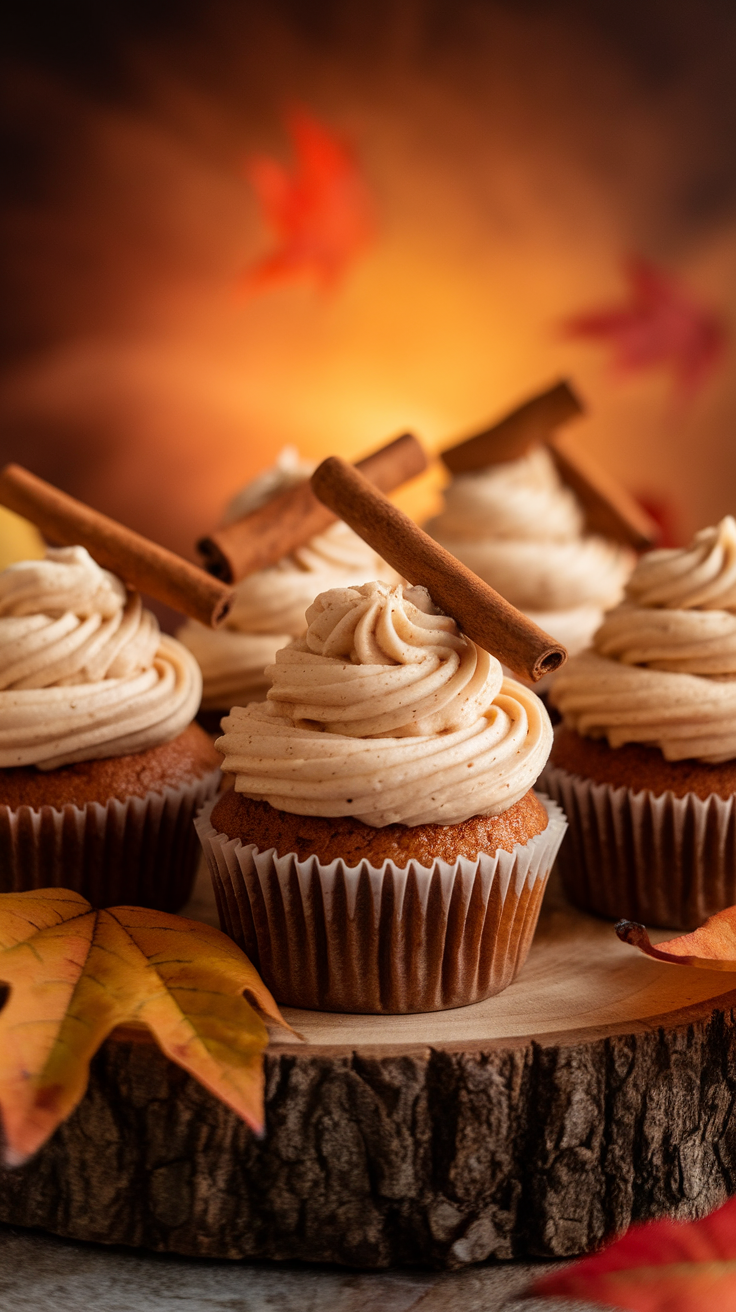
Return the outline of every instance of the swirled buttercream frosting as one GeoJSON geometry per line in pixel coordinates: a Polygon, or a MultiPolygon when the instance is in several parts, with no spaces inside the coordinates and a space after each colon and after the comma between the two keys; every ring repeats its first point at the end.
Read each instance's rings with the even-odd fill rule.
{"type": "Polygon", "coordinates": [[[632,741],[658,747],[669,761],[694,758],[713,763],[736,758],[736,521],[729,515],[716,526],[701,530],[688,548],[655,550],[641,558],[627,586],[624,601],[607,615],[594,637],[592,650],[576,655],[557,677],[552,698],[568,724],[584,736],[607,738],[612,747],[632,741]]]}
{"type": "Polygon", "coordinates": [[[114,575],[100,568],[82,546],[48,550],[45,559],[15,563],[0,573],[0,768],[34,765],[43,770],[78,761],[117,756],[142,751],[173,739],[192,721],[201,697],[201,676],[195,660],[176,640],[161,634],[156,620],[114,575]]]}
{"type": "MultiPolygon", "coordinates": [[[[340,520],[272,567],[260,571],[237,583],[234,602],[224,625],[215,631],[189,620],[177,635],[193,654],[202,668],[204,687],[202,704],[204,709],[218,709],[265,698],[269,683],[263,669],[273,661],[278,650],[306,630],[305,612],[317,593],[333,587],[349,586],[377,576],[392,579],[395,575],[367,544],[340,520]]],[[[286,448],[273,468],[255,480],[234,499],[224,517],[226,523],[256,509],[276,495],[311,475],[314,465],[300,460],[293,448],[286,448]]]]}
{"type": "Polygon", "coordinates": [[[287,812],[328,817],[352,816],[376,828],[391,824],[459,823],[475,815],[499,815],[524,796],[541,773],[553,742],[550,720],[537,695],[503,674],[499,661],[463,635],[454,620],[439,612],[423,588],[372,582],[359,587],[334,589],[321,594],[307,612],[307,634],[276,654],[266,702],[232,708],[216,746],[224,755],[223,769],[235,776],[235,789],[287,812]]]}
{"type": "Polygon", "coordinates": [[[446,490],[443,511],[426,526],[431,535],[507,599],[574,652],[586,646],[606,609],[620,600],[624,583],[634,564],[633,552],[600,536],[585,534],[583,513],[572,491],[563,484],[548,451],[540,446],[522,458],[455,477],[446,490]]]}

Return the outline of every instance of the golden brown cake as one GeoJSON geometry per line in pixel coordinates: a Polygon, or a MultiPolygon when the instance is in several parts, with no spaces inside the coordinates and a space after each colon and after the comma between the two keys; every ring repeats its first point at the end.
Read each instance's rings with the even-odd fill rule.
{"type": "Polygon", "coordinates": [[[0,805],[14,809],[24,805],[38,811],[43,805],[59,810],[68,805],[82,808],[91,802],[105,805],[113,798],[123,801],[130,797],[144,798],[151,792],[160,792],[167,787],[185,786],[218,769],[221,759],[208,735],[197,723],[193,723],[171,741],[135,754],[73,763],[48,772],[41,772],[32,766],[0,769],[0,805]]]}
{"type": "Polygon", "coordinates": [[[365,859],[377,867],[387,860],[402,868],[412,860],[429,867],[438,859],[453,864],[460,856],[475,860],[480,853],[495,854],[500,848],[511,853],[516,844],[523,844],[547,827],[549,815],[532,790],[505,812],[496,816],[476,816],[455,825],[428,824],[412,826],[393,824],[375,828],[352,817],[329,818],[317,816],[302,816],[275,809],[263,800],[253,800],[231,789],[219,798],[211,815],[211,822],[217,830],[244,843],[254,843],[262,852],[273,848],[280,857],[294,852],[300,861],[314,855],[325,865],[339,858],[348,866],[355,866],[365,859]]]}
{"type": "Polygon", "coordinates": [[[551,763],[571,773],[614,787],[625,787],[633,792],[648,791],[656,795],[670,792],[681,799],[691,792],[703,800],[714,794],[726,799],[736,795],[736,760],[712,764],[691,759],[668,762],[659,749],[636,743],[625,744],[614,749],[603,739],[586,738],[562,724],[557,731],[550,758],[551,763]]]}

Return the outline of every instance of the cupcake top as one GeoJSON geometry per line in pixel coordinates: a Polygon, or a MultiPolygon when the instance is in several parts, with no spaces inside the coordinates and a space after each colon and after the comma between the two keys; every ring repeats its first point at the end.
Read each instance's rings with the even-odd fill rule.
{"type": "Polygon", "coordinates": [[[667,760],[697,759],[715,763],[736,758],[736,521],[729,514],[716,526],[699,531],[689,548],[653,550],[642,557],[628,583],[624,601],[608,614],[593,638],[593,647],[572,659],[557,677],[552,698],[568,725],[586,737],[606,737],[611,747],[634,742],[658,747],[667,760]]]}
{"type": "MultiPolygon", "coordinates": [[[[269,686],[263,672],[281,646],[305,631],[305,612],[317,593],[328,588],[349,585],[379,575],[393,579],[394,573],[378,555],[341,520],[274,565],[244,578],[236,585],[234,602],[224,624],[215,631],[189,619],[177,636],[194,654],[202,669],[204,680],[204,708],[227,708],[236,701],[264,697],[269,686]]],[[[234,498],[224,518],[225,524],[244,516],[311,475],[315,464],[301,460],[294,448],[284,448],[275,466],[253,481],[234,498]]]]}
{"type": "Polygon", "coordinates": [[[539,446],[521,458],[455,477],[445,491],[444,510],[427,525],[427,531],[516,607],[524,611],[574,651],[586,645],[604,610],[617,602],[634,563],[634,554],[627,548],[596,535],[584,534],[584,514],[573,492],[562,481],[547,449],[539,446]]]}
{"type": "Polygon", "coordinates": [[[330,817],[353,816],[371,826],[460,823],[476,815],[499,815],[526,794],[540,774],[552,745],[552,729],[545,709],[538,696],[504,675],[499,661],[463,635],[454,621],[437,610],[424,588],[371,582],[359,587],[338,588],[322,593],[306,611],[307,634],[276,654],[266,703],[234,708],[223,722],[224,733],[216,745],[224,756],[223,769],[235,775],[235,789],[290,813],[330,817]]]}
{"type": "Polygon", "coordinates": [[[143,608],[139,594],[128,592],[121,580],[98,566],[82,546],[48,550],[44,559],[15,563],[0,573],[0,768],[34,765],[43,770],[66,764],[139,752],[174,739],[191,721],[201,700],[201,676],[195,660],[176,640],[161,634],[155,617],[143,608]]]}

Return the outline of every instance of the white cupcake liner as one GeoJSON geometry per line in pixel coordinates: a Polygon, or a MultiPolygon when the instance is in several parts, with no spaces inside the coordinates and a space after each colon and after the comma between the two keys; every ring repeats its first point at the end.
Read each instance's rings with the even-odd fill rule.
{"type": "Polygon", "coordinates": [[[678,798],[669,790],[660,795],[592,781],[549,763],[541,779],[549,794],[565,809],[570,827],[557,861],[568,897],[578,907],[612,919],[625,918],[664,928],[693,929],[718,911],[736,903],[736,798],[700,797],[693,793],[678,798]]]}
{"type": "Polygon", "coordinates": [[[379,869],[364,861],[352,868],[339,859],[322,866],[315,855],[301,862],[294,854],[277,857],[274,848],[264,851],[214,830],[210,818],[214,803],[206,805],[195,823],[211,872],[222,928],[245,950],[279,1003],[310,1009],[358,1013],[403,1013],[439,1010],[473,1003],[505,989],[523,964],[534,932],[546,883],[566,827],[565,817],[555,803],[541,795],[550,820],[545,830],[511,851],[458,860],[452,865],[438,860],[429,868],[412,861],[402,868],[387,860],[379,869]]]}
{"type": "Polygon", "coordinates": [[[193,821],[200,807],[218,792],[222,776],[218,768],[187,784],[150,793],[144,798],[112,799],[103,805],[94,801],[81,808],[70,804],[60,810],[47,805],[35,810],[27,805],[14,809],[0,804],[0,892],[14,892],[53,886],[74,889],[98,907],[126,904],[146,906],[165,911],[177,911],[189,899],[199,852],[193,821]]]}

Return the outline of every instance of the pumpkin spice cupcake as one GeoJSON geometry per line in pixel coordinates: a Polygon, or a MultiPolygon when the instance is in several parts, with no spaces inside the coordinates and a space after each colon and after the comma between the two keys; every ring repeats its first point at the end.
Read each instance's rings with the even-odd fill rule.
{"type": "Polygon", "coordinates": [[[609,613],[595,635],[592,648],[574,658],[557,677],[551,700],[563,717],[544,783],[566,811],[571,827],[559,859],[567,893],[578,906],[614,918],[623,917],[665,927],[692,928],[736,900],[736,521],[728,515],[718,526],[702,530],[687,549],[651,551],[641,559],[627,587],[625,602],[609,613]]]}
{"type": "Polygon", "coordinates": [[[532,937],[548,875],[565,828],[560,808],[531,791],[552,746],[552,730],[544,705],[527,687],[504,677],[499,661],[465,636],[454,620],[439,611],[424,588],[374,583],[324,592],[307,611],[307,634],[277,654],[266,702],[233,708],[218,744],[235,788],[205,809],[197,824],[213,877],[223,928],[242,945],[280,1002],[310,1008],[355,1012],[429,1011],[475,1002],[506,987],[523,963],[532,937]]]}
{"type": "Polygon", "coordinates": [[[191,822],[196,810],[217,791],[220,782],[219,761],[206,734],[193,721],[201,696],[201,674],[191,654],[175,640],[160,633],[157,621],[115,575],[99,567],[83,547],[48,549],[45,559],[14,563],[0,574],[0,891],[12,891],[56,885],[75,889],[99,907],[125,902],[175,911],[188,899],[198,855],[191,822]]]}

